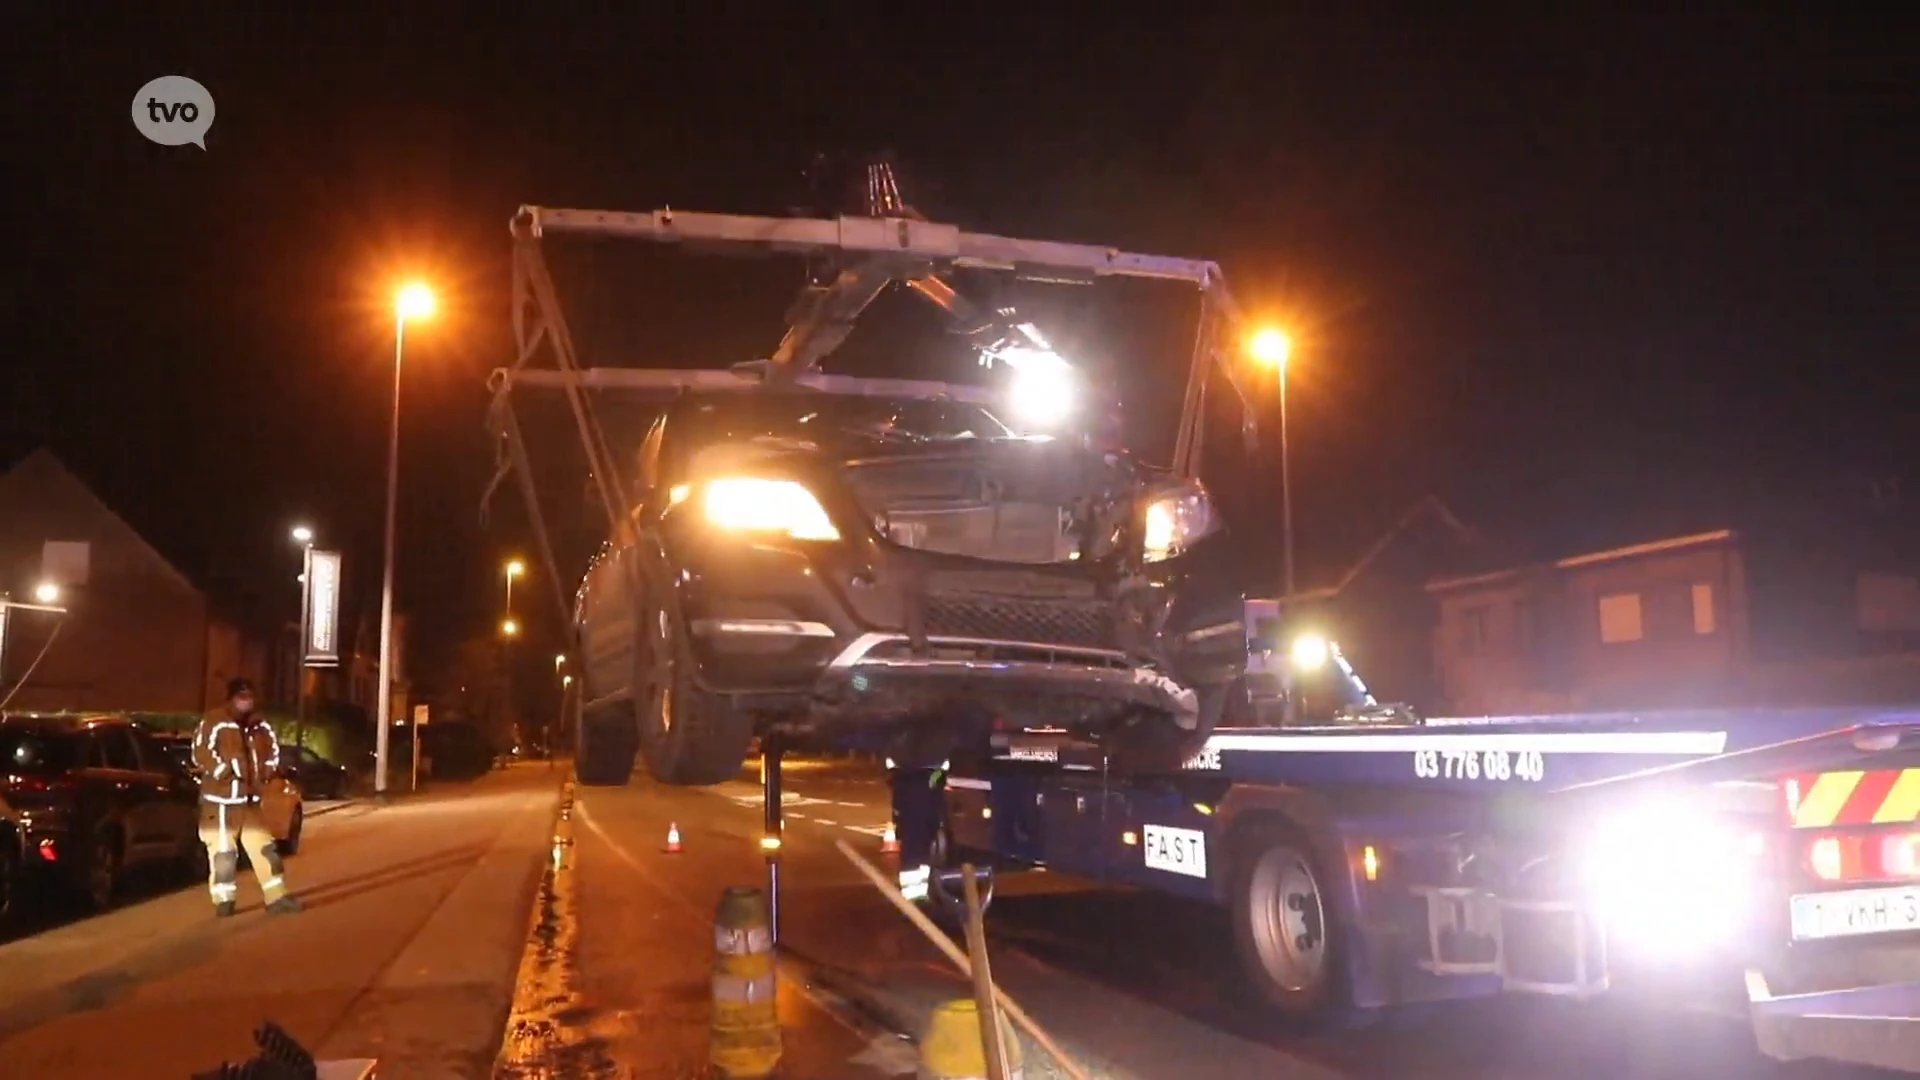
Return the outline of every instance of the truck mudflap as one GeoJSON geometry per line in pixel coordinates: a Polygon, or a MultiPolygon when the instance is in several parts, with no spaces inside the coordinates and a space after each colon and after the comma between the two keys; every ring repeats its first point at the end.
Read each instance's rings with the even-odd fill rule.
{"type": "Polygon", "coordinates": [[[1760,971],[1746,972],[1746,987],[1756,1045],[1767,1056],[1784,1061],[1817,1059],[1920,1075],[1920,970],[1908,981],[1802,993],[1777,993],[1760,971]]]}

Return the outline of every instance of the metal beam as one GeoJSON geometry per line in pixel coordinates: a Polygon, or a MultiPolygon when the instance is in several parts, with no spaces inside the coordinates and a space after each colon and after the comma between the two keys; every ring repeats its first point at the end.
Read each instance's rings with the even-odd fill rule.
{"type": "Polygon", "coordinates": [[[783,218],[681,211],[617,212],[523,206],[515,222],[516,230],[535,238],[551,232],[622,237],[664,243],[688,243],[736,254],[773,253],[811,254],[844,252],[922,259],[953,267],[1007,271],[1027,279],[1075,283],[1109,276],[1181,281],[1209,290],[1222,284],[1220,266],[1212,261],[1124,252],[1114,248],[963,232],[957,226],[900,218],[783,218]]]}
{"type": "MultiPolygon", "coordinates": [[[[591,391],[612,391],[669,398],[683,391],[726,392],[756,390],[766,385],[758,373],[722,370],[583,368],[570,371],[524,367],[496,369],[489,383],[496,392],[520,386],[538,389],[559,389],[572,386],[591,391]]],[[[798,374],[790,384],[831,394],[957,401],[985,405],[995,404],[1001,399],[991,388],[918,380],[855,377],[816,373],[798,374]]]]}

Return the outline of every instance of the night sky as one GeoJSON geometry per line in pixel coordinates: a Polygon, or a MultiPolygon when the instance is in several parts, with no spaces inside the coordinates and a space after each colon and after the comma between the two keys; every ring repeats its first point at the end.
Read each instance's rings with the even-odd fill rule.
{"type": "MultiPolygon", "coordinates": [[[[1920,488],[1920,109],[1913,16],[1570,18],[1493,4],[1474,16],[1412,18],[1321,6],[1117,5],[1112,16],[1039,15],[1083,7],[711,4],[700,17],[582,18],[555,7],[409,5],[408,16],[292,16],[218,5],[153,20],[13,5],[4,33],[13,275],[0,295],[8,355],[0,374],[0,460],[47,444],[185,569],[295,603],[289,525],[310,520],[365,589],[376,585],[396,283],[417,276],[439,287],[443,311],[409,338],[405,386],[400,604],[418,615],[423,661],[498,617],[500,559],[534,550],[515,498],[482,523],[479,496],[495,461],[482,425],[485,372],[509,360],[507,221],[517,204],[778,213],[797,202],[800,171],[814,151],[894,150],[923,210],[971,229],[1221,259],[1244,307],[1285,320],[1297,338],[1291,413],[1303,585],[1332,574],[1421,496],[1439,493],[1469,520],[1544,549],[1601,546],[1697,526],[1709,493],[1901,475],[1920,488]],[[133,92],[162,73],[199,79],[219,105],[206,150],[148,144],[128,119],[133,92]]],[[[627,321],[592,320],[598,363],[634,363],[662,352],[716,365],[772,350],[798,269],[716,266],[681,277],[657,270],[593,298],[627,321]]],[[[1179,370],[1183,354],[1126,358],[1179,370]]]]}

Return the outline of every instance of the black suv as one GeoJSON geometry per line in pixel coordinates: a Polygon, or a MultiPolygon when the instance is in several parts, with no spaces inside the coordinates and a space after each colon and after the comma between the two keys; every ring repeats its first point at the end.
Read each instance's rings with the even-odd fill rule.
{"type": "Polygon", "coordinates": [[[11,716],[0,721],[0,836],[7,844],[0,852],[0,905],[10,910],[29,893],[48,885],[74,895],[98,910],[112,905],[124,872],[167,864],[192,872],[202,866],[204,849],[198,837],[198,786],[150,733],[125,720],[113,717],[11,716]]]}
{"type": "Polygon", "coordinates": [[[1201,485],[1086,441],[1017,435],[963,387],[806,376],[797,382],[686,390],[664,408],[640,446],[633,511],[593,561],[577,595],[575,620],[585,685],[577,770],[585,784],[626,783],[638,750],[655,777],[673,784],[713,784],[736,775],[756,734],[872,736],[899,757],[937,756],[972,725],[1052,725],[1183,753],[1216,724],[1246,665],[1243,600],[1214,509],[1201,485]]]}

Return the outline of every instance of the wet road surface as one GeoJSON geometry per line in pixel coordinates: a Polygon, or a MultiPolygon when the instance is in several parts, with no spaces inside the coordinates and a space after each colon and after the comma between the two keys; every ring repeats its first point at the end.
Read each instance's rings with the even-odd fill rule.
{"type": "Polygon", "coordinates": [[[273,1019],[320,1058],[380,1057],[383,1078],[488,1076],[526,936],[531,898],[548,845],[558,770],[521,766],[375,809],[357,804],[307,820],[301,853],[287,862],[289,882],[309,909],[295,916],[266,916],[250,874],[242,876],[241,913],[229,920],[214,920],[204,884],[149,898],[97,917],[55,926],[0,945],[0,1076],[73,1078],[186,1077],[254,1054],[253,1029],[273,1019]]]}
{"type": "MultiPolygon", "coordinates": [[[[1226,922],[1214,909],[1142,893],[1104,889],[1057,874],[1003,878],[990,920],[994,972],[1004,988],[1098,1075],[1118,1077],[1447,1078],[1659,1080],[1859,1078],[1888,1075],[1821,1064],[1781,1065],[1759,1055],[1741,1022],[1708,1012],[1518,999],[1436,1005],[1396,1014],[1365,1029],[1312,1036],[1287,1035],[1242,1002],[1235,985],[1226,922]]],[[[665,789],[637,775],[630,788],[580,788],[577,814],[580,941],[576,989],[606,1076],[691,1077],[703,1056],[712,909],[725,885],[762,885],[760,789],[746,779],[708,789],[665,789]],[[662,851],[670,822],[682,832],[683,853],[662,851]]],[[[904,1075],[913,1060],[881,1030],[917,1031],[934,1004],[970,993],[944,960],[832,847],[844,838],[890,875],[896,864],[879,849],[888,813],[883,776],[870,766],[793,760],[786,772],[787,833],[781,866],[781,945],[791,961],[783,970],[791,1078],[904,1075]],[[820,1003],[830,992],[856,1004],[870,1020],[841,1023],[820,1003]]],[[[1027,1076],[1050,1076],[1029,1046],[1027,1076]]]]}

